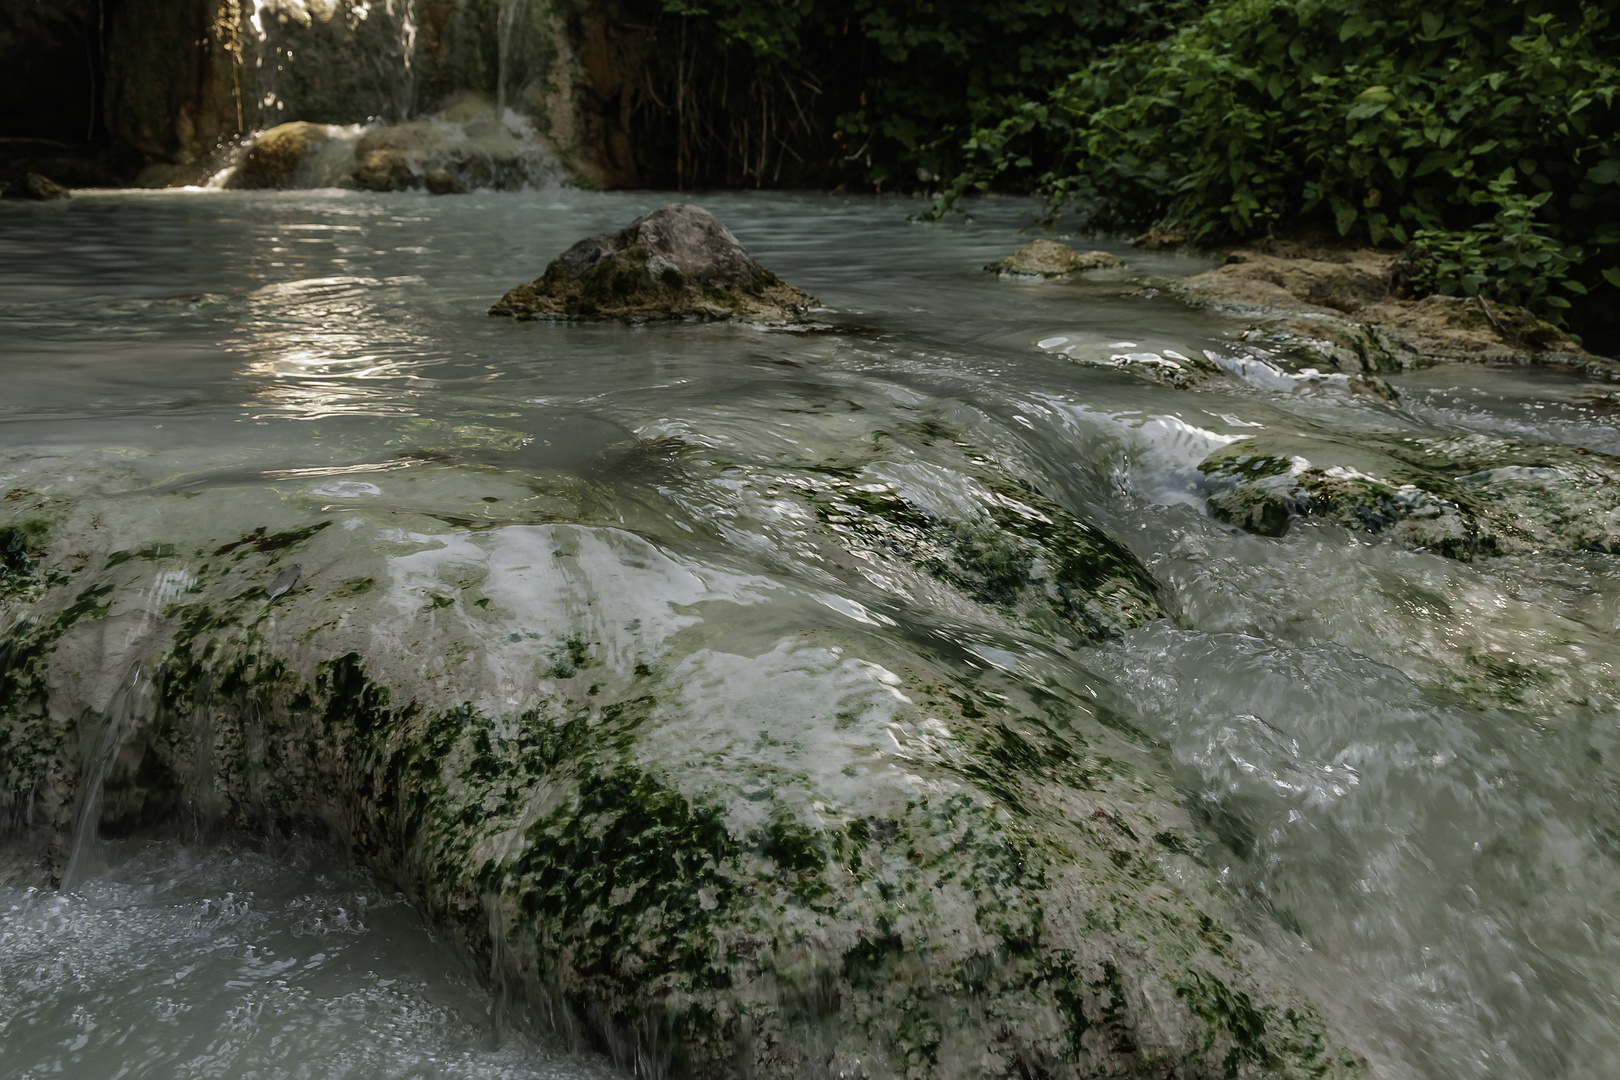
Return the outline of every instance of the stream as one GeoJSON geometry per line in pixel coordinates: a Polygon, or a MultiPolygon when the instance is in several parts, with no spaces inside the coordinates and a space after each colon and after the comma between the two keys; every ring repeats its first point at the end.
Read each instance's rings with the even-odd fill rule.
{"type": "MultiPolygon", "coordinates": [[[[1620,566],[1615,555],[1521,553],[1461,562],[1330,524],[1298,523],[1282,538],[1249,535],[1210,517],[1200,460],[1260,431],[1302,440],[1502,437],[1620,455],[1620,412],[1601,386],[1549,369],[1445,365],[1391,376],[1393,405],[1237,341],[1238,321],[1189,307],[1137,279],[1193,274],[1210,264],[1105,238],[1072,241],[1113,251],[1129,265],[1071,281],[1003,281],[980,268],[1027,242],[1032,203],[993,198],[938,226],[909,222],[920,201],[770,193],[703,197],[762,264],[821,299],[826,330],[782,333],[735,325],[552,325],[486,317],[487,306],[581,236],[619,226],[667,201],[658,194],[544,190],[445,197],[351,192],[85,192],[59,204],[0,204],[0,488],[59,499],[170,543],[140,550],[138,593],[115,624],[130,657],[203,571],[188,536],[251,531],[267,507],[330,521],[388,554],[378,605],[409,596],[471,622],[506,605],[500,641],[584,619],[599,663],[631,668],[644,641],[664,642],[662,678],[710,729],[768,741],[779,719],[845,697],[873,710],[910,657],[998,693],[1094,700],[1198,825],[1199,856],[1162,865],[1191,891],[1205,886],[1382,1078],[1572,1078],[1620,1076],[1620,566]],[[1159,584],[1164,614],[1099,641],[1037,627],[896,577],[874,558],[859,575],[830,572],[791,493],[805,475],[851,476],[939,507],[973,487],[979,465],[1016,477],[1135,554],[1159,584]],[[1113,359],[1220,356],[1228,373],[1189,390],[1146,379],[1113,359]],[[544,549],[577,558],[585,578],[522,578],[544,549]]],[[[216,828],[207,809],[126,837],[80,828],[61,893],[18,870],[0,878],[0,1077],[606,1077],[625,1062],[499,1015],[504,1007],[483,972],[390,887],[311,838],[216,828]]],[[[369,575],[304,558],[288,590],[369,575]]],[[[404,657],[414,648],[377,607],[374,641],[404,657]]],[[[524,687],[491,668],[488,693],[515,701],[524,687]]],[[[115,728],[91,776],[108,770],[124,728],[115,728]]],[[[863,782],[826,765],[828,791],[863,782]]]]}

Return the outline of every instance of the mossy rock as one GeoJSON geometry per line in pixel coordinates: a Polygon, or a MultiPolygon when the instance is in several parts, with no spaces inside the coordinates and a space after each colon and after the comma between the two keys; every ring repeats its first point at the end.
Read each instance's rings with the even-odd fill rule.
{"type": "Polygon", "coordinates": [[[979,603],[998,607],[1019,623],[1056,632],[1060,638],[1078,632],[1079,641],[1105,640],[1164,615],[1155,581],[1131,551],[1055,503],[1031,491],[986,489],[976,513],[936,511],[911,500],[888,484],[831,480],[815,498],[815,511],[853,553],[864,560],[901,560],[979,603]]]}
{"type": "Polygon", "coordinates": [[[227,186],[242,189],[276,189],[294,186],[300,168],[309,157],[331,140],[331,134],[325,125],[301,121],[277,125],[260,135],[230,178],[227,186]]]}
{"type": "Polygon", "coordinates": [[[529,319],[604,321],[635,321],[685,319],[704,321],[734,319],[772,323],[800,322],[819,301],[784,281],[754,261],[719,220],[705,209],[683,204],[671,204],[637,219],[618,233],[606,233],[581,240],[552,262],[539,279],[512,289],[490,309],[490,314],[529,319]]]}
{"type": "MultiPolygon", "coordinates": [[[[766,583],[689,564],[620,529],[554,523],[407,535],[396,528],[331,528],[313,511],[245,524],[262,506],[252,493],[208,492],[191,502],[151,495],[65,509],[46,531],[23,537],[13,561],[39,586],[0,596],[0,795],[10,819],[46,838],[59,872],[88,755],[116,724],[118,752],[106,761],[100,828],[119,836],[165,821],[202,819],[252,830],[321,829],[414,899],[437,925],[596,1046],[641,1048],[625,1068],[706,1078],[834,1073],[879,1078],[1349,1076],[1359,1071],[1315,1012],[1225,916],[1207,869],[1187,854],[1206,843],[1152,757],[1086,699],[1009,679],[981,686],[899,638],[817,637],[797,621],[741,650],[695,628],[729,604],[756,629],[766,583]],[[285,595],[270,596],[295,560],[303,571],[285,595]],[[173,587],[154,601],[154,572],[173,587]]],[[[840,489],[828,507],[857,546],[904,534],[997,608],[1039,591],[1029,568],[1072,549],[1049,581],[1141,580],[1125,554],[1030,493],[1002,493],[996,534],[959,533],[955,520],[898,495],[840,489]]]]}
{"type": "Polygon", "coordinates": [[[1091,270],[1116,268],[1124,265],[1119,258],[1108,252],[1097,250],[1081,253],[1066,245],[1046,239],[1037,239],[1010,255],[984,267],[986,271],[1014,277],[1058,277],[1091,270]]]}
{"type": "Polygon", "coordinates": [[[1206,458],[1199,467],[1215,488],[1207,503],[1213,516],[1262,535],[1281,536],[1299,519],[1316,519],[1390,537],[1403,544],[1462,560],[1521,551],[1620,553],[1620,459],[1580,448],[1531,444],[1479,435],[1448,438],[1387,436],[1355,444],[1264,436],[1233,443],[1206,458]]]}

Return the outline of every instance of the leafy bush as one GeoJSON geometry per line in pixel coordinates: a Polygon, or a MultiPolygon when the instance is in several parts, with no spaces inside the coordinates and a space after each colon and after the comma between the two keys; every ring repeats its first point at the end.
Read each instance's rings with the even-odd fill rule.
{"type": "Polygon", "coordinates": [[[1571,307],[1570,300],[1551,291],[1556,287],[1581,296],[1588,292],[1581,283],[1568,277],[1571,261],[1562,244],[1544,234],[1535,219],[1536,211],[1552,197],[1548,191],[1531,197],[1512,191],[1513,174],[1505,173],[1491,184],[1491,200],[1499,206],[1494,218],[1461,232],[1442,229],[1418,229],[1407,254],[1409,268],[1408,285],[1417,294],[1484,295],[1503,303],[1521,305],[1561,320],[1562,313],[1571,307]]]}
{"type": "Polygon", "coordinates": [[[1561,277],[1594,293],[1575,322],[1592,327],[1620,310],[1612,272],[1620,249],[1620,101],[1619,0],[1436,0],[1420,6],[1393,0],[1215,0],[1194,20],[1162,40],[1124,44],[1073,73],[1049,95],[1027,98],[972,131],[942,207],[966,192],[997,186],[1032,186],[1098,226],[1137,227],[1171,219],[1201,243],[1236,240],[1274,232],[1322,232],[1377,244],[1420,243],[1439,258],[1425,279],[1433,288],[1458,288],[1479,276],[1556,316],[1563,297],[1552,291],[1561,277]]]}

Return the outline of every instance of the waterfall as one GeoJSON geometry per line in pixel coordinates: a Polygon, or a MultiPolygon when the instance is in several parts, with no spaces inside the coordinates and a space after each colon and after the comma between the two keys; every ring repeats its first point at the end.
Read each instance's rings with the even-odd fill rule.
{"type": "Polygon", "coordinates": [[[72,823],[70,853],[61,883],[64,891],[72,889],[99,870],[99,827],[102,815],[104,786],[110,771],[128,736],[149,721],[153,710],[153,684],[138,661],[133,665],[105,712],[90,724],[81,747],[81,776],[72,823]]]}

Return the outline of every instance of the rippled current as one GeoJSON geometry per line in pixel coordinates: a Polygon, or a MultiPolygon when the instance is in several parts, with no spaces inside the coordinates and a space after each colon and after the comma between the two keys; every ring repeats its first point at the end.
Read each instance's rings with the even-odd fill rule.
{"type": "MultiPolygon", "coordinates": [[[[62,205],[0,205],[0,488],[20,478],[106,476],[97,497],[231,488],[423,531],[572,520],[634,532],[667,555],[822,599],[795,616],[807,631],[897,639],[988,677],[1093,689],[1121,712],[1209,831],[1233,913],[1331,1014],[1380,1077],[1588,1078],[1620,1076],[1620,558],[1520,555],[1464,564],[1329,526],[1298,526],[1281,540],[1241,534],[1209,518],[1198,462],[1217,447],[1262,430],[1308,438],[1486,433],[1620,454],[1620,416],[1607,389],[1550,371],[1446,366],[1396,377],[1397,408],[1308,377],[1285,355],[1195,390],[1176,390],[1111,366],[1123,354],[1252,356],[1228,317],[1188,309],[1137,278],[1194,273],[1206,264],[1105,241],[1130,267],[1069,284],[1001,282],[978,268],[1025,242],[1030,206],[992,200],[941,226],[908,223],[916,203],[784,195],[704,198],[763,263],[822,299],[831,331],[793,334],[726,326],[560,326],[489,319],[484,308],[581,235],[619,225],[665,201],[655,195],[547,191],[444,198],[350,193],[85,193],[62,205]],[[922,618],[880,580],[827,593],[808,552],[739,497],[736,464],[844,466],[897,429],[919,434],[882,463],[890,476],[940,484],[929,438],[1005,462],[1136,552],[1163,586],[1170,616],[1102,646],[1077,647],[964,614],[922,618]]],[[[606,1075],[607,1064],[497,1025],[488,988],[402,901],[317,848],[243,838],[107,842],[84,877],[63,893],[0,878],[0,1076],[534,1077],[606,1075]]],[[[777,627],[738,617],[729,648],[782,649],[777,627]]]]}

